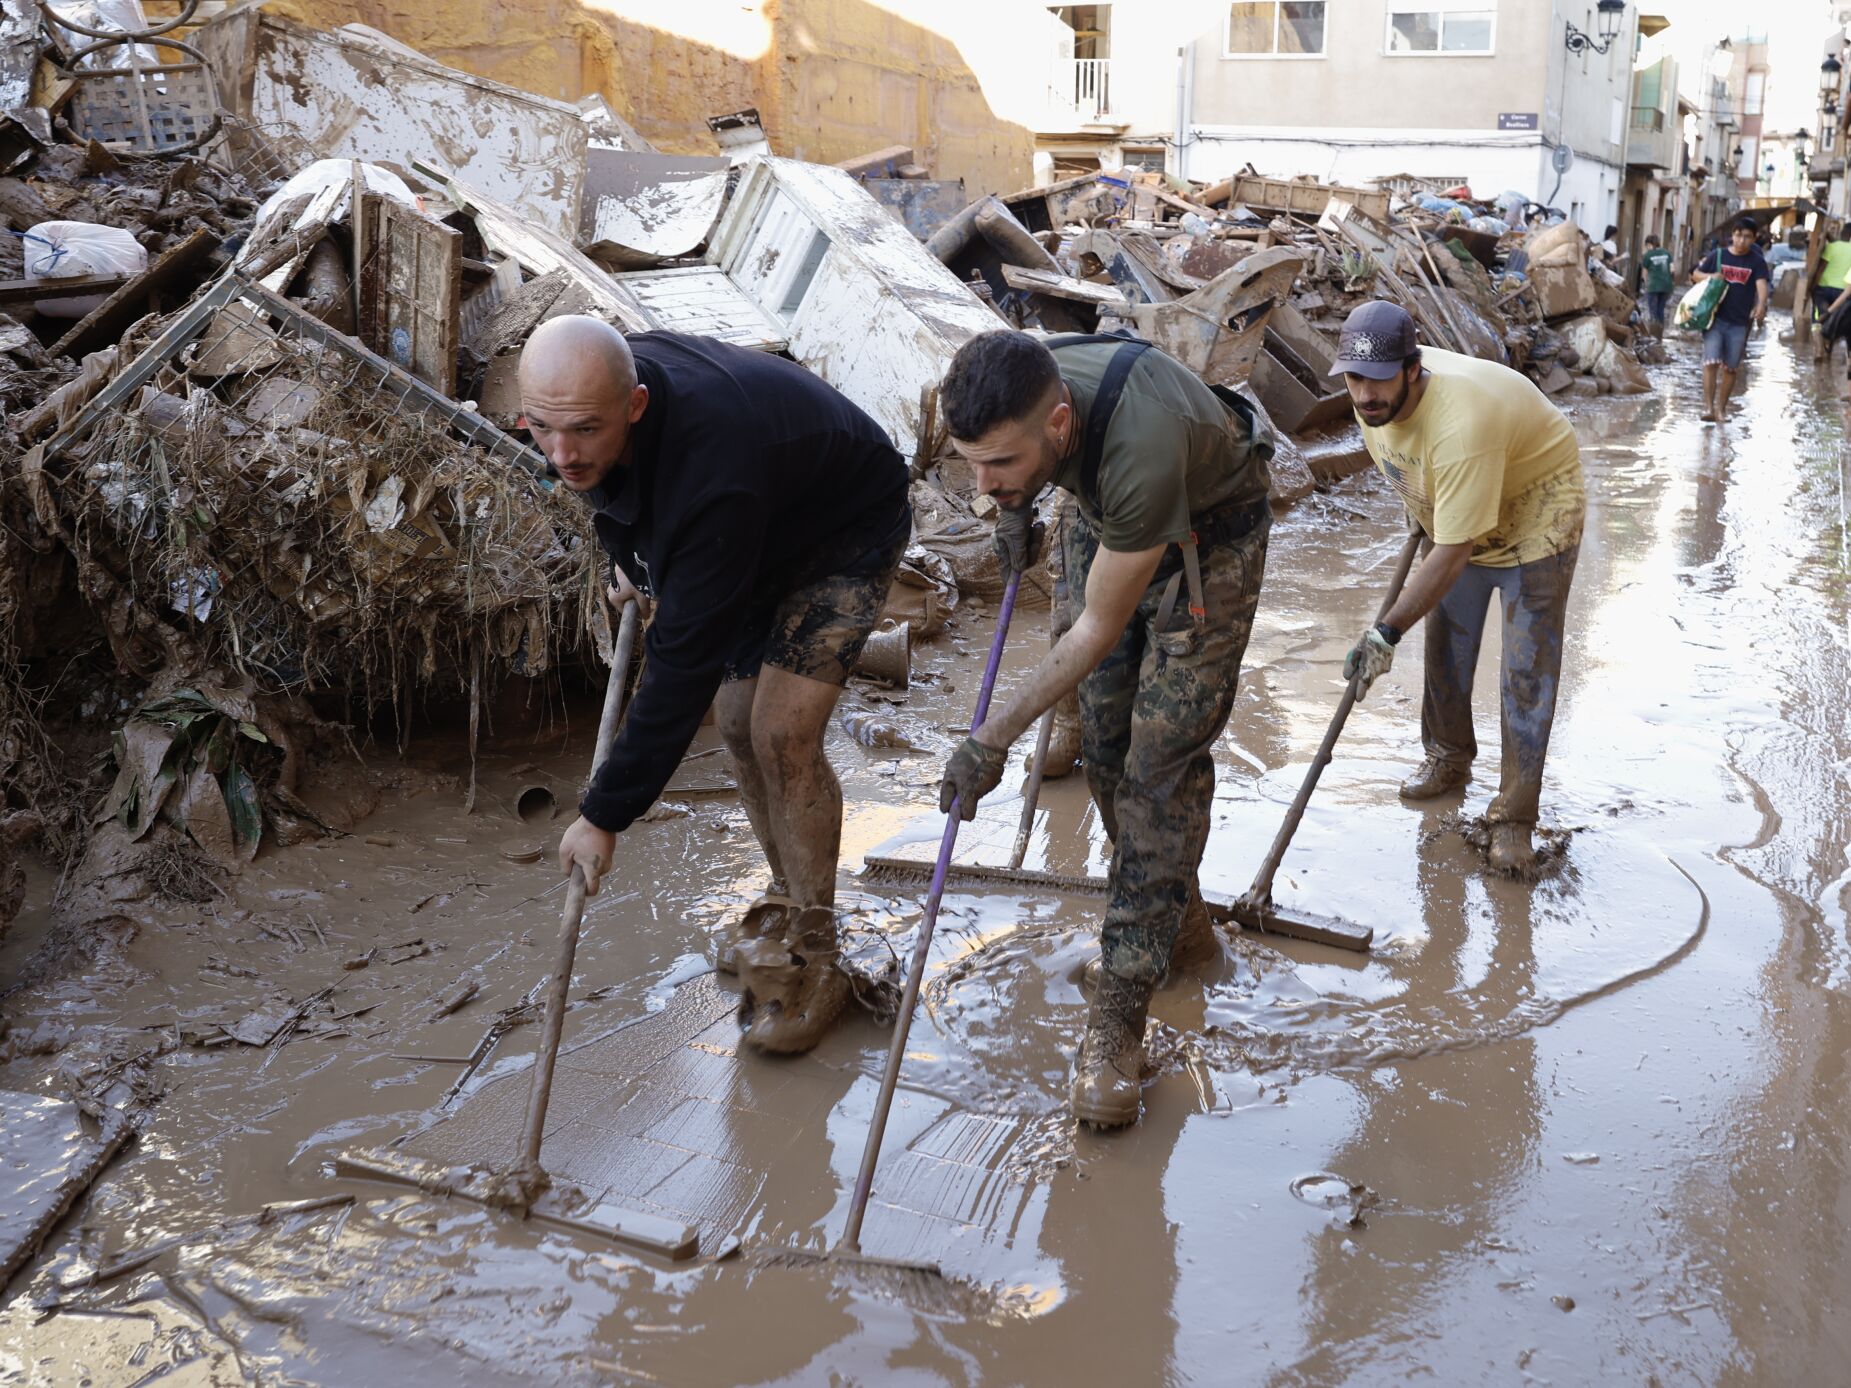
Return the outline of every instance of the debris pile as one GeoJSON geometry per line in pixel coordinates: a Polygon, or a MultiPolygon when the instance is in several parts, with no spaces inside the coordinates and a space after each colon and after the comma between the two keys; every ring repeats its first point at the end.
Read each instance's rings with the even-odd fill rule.
{"type": "MultiPolygon", "coordinates": [[[[1367,463],[1344,393],[1328,376],[1337,325],[1356,302],[1384,296],[1406,305],[1428,343],[1512,364],[1555,393],[1643,389],[1629,300],[1573,227],[1527,227],[1534,207],[1513,194],[1491,205],[1404,179],[1361,189],[1247,173],[1210,187],[1143,172],[1099,173],[975,202],[896,145],[831,168],[772,156],[755,110],[714,116],[711,157],[654,152],[599,99],[569,105],[454,71],[361,24],[324,33],[246,5],[193,28],[190,4],[179,20],[90,34],[54,17],[8,16],[0,31],[0,229],[0,661],[0,810],[65,805],[44,823],[68,850],[96,823],[113,840],[185,850],[233,871],[270,831],[314,828],[296,784],[328,729],[383,706],[405,721],[420,698],[467,697],[473,738],[484,696],[500,681],[610,654],[610,621],[584,507],[551,488],[543,461],[519,435],[518,352],[541,321],[590,312],[629,332],[666,328],[787,354],[862,406],[912,459],[916,532],[887,613],[910,643],[1000,594],[987,511],[937,417],[936,386],[959,345],[994,327],[1135,334],[1161,346],[1219,390],[1241,392],[1276,442],[1274,501],[1285,504],[1367,463]],[[47,699],[122,726],[93,769],[53,752],[38,718],[47,699]]],[[[1023,600],[1047,601],[1053,581],[1033,574],[1023,600]]]]}

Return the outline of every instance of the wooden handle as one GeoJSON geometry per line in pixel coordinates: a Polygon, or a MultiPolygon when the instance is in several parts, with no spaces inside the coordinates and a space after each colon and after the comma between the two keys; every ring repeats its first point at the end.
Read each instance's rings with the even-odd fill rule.
{"type": "MultiPolygon", "coordinates": [[[[1358,697],[1357,680],[1351,678],[1297,794],[1244,900],[1260,907],[1270,902],[1273,879],[1325,767],[1329,764],[1335,744],[1358,697]]],[[[1410,533],[1400,554],[1386,594],[1377,612],[1376,621],[1382,621],[1400,594],[1424,536],[1419,530],[1410,533]]]]}
{"type": "MultiPolygon", "coordinates": [[[[533,1069],[519,1165],[537,1171],[545,1120],[560,1042],[587,890],[582,869],[574,863],[563,912],[561,934],[545,999],[540,1047],[533,1069]]],[[[592,764],[593,777],[607,757],[621,716],[626,681],[635,638],[638,603],[625,604],[604,700],[592,764]]]]}

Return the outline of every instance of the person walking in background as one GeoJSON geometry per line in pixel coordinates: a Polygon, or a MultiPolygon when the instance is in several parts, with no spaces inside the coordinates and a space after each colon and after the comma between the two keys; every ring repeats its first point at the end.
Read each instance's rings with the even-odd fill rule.
{"type": "Polygon", "coordinates": [[[1770,274],[1766,259],[1755,243],[1757,224],[1747,217],[1734,224],[1728,249],[1718,248],[1708,253],[1693,273],[1693,283],[1720,276],[1728,286],[1705,334],[1703,366],[1704,408],[1700,419],[1709,424],[1724,418],[1739,375],[1751,324],[1764,321],[1768,303],[1770,274]]]}
{"type": "MultiPolygon", "coordinates": [[[[1851,289],[1847,289],[1847,276],[1851,269],[1851,221],[1840,223],[1833,237],[1823,244],[1811,291],[1811,307],[1817,324],[1822,328],[1825,318],[1851,296],[1851,289]]],[[[1834,342],[1821,331],[1813,333],[1812,357],[1820,362],[1830,356],[1834,342]]]]}
{"type": "Polygon", "coordinates": [[[1668,300],[1674,285],[1671,253],[1662,247],[1657,235],[1648,235],[1645,239],[1645,251],[1641,259],[1641,280],[1646,322],[1653,337],[1662,338],[1668,300]]]}

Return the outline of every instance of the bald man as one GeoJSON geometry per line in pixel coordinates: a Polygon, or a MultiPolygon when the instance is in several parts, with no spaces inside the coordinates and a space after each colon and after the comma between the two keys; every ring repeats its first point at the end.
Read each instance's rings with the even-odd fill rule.
{"type": "Polygon", "coordinates": [[[566,488],[586,496],[620,602],[639,601],[649,615],[643,673],[617,737],[559,847],[562,872],[580,866],[593,893],[614,860],[617,836],[654,803],[683,758],[710,704],[735,762],[742,799],[771,871],[771,887],[734,928],[745,1042],[765,1052],[794,1053],[814,1046],[846,1004],[850,986],[839,968],[834,900],[842,811],[841,789],[824,752],[824,733],[841,689],[877,619],[912,528],[905,464],[879,425],[815,376],[784,359],[693,336],[651,332],[627,339],[596,318],[563,315],[536,329],[522,354],[520,384],[526,426],[566,488]]]}

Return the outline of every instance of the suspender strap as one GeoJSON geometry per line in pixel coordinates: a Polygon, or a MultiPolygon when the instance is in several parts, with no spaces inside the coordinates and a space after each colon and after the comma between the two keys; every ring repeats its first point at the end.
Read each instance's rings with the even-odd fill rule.
{"type": "MultiPolygon", "coordinates": [[[[1126,341],[1100,336],[1089,340],[1105,342],[1118,341],[1119,346],[1108,364],[1089,410],[1081,469],[1081,495],[1095,512],[1100,511],[1099,476],[1107,434],[1127,377],[1141,354],[1152,344],[1137,340],[1126,341]]],[[[1064,341],[1055,345],[1069,345],[1064,341]]]]}
{"type": "Polygon", "coordinates": [[[1182,559],[1182,570],[1172,574],[1165,588],[1154,623],[1155,630],[1166,631],[1185,580],[1186,581],[1192,625],[1199,630],[1206,626],[1205,596],[1202,580],[1196,536],[1193,531],[1190,537],[1178,543],[1182,559]]]}

